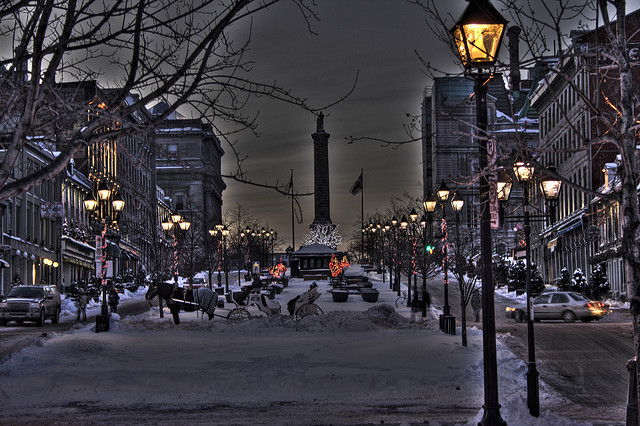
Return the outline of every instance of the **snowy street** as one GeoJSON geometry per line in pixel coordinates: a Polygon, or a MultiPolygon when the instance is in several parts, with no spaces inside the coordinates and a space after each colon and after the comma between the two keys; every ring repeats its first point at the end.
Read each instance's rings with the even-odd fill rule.
{"type": "MultiPolygon", "coordinates": [[[[439,333],[433,316],[428,324],[411,324],[387,305],[363,303],[358,295],[345,304],[333,303],[329,294],[323,293],[320,300],[326,316],[306,318],[298,322],[287,316],[260,317],[240,324],[230,324],[219,318],[209,321],[190,313],[181,314],[182,324],[174,326],[168,314],[162,321],[154,311],[124,318],[108,333],[95,334],[88,325],[40,342],[16,354],[0,366],[0,391],[3,396],[3,420],[10,423],[62,423],[72,415],[74,421],[121,424],[229,423],[236,424],[399,423],[403,422],[462,423],[479,419],[483,393],[482,384],[481,333],[470,329],[469,348],[461,347],[459,337],[439,333]]],[[[498,357],[503,416],[512,424],[570,424],[545,409],[561,412],[565,402],[542,387],[543,416],[536,422],[531,423],[524,400],[523,377],[526,365],[500,344],[498,357]]],[[[309,287],[309,283],[294,279],[278,300],[282,303],[309,287]]],[[[381,299],[393,299],[393,294],[380,282],[374,286],[382,291],[381,299]]],[[[318,282],[324,292],[326,282],[318,282]]]]}

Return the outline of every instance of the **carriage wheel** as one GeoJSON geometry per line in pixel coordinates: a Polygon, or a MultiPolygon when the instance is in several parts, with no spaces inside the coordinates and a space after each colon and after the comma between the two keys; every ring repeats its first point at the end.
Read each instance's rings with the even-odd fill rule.
{"type": "Polygon", "coordinates": [[[299,320],[308,316],[313,316],[324,315],[323,311],[318,305],[314,304],[309,304],[303,306],[296,311],[296,319],[299,320]]]}
{"type": "Polygon", "coordinates": [[[233,323],[237,323],[245,321],[250,319],[251,317],[250,313],[244,308],[236,308],[232,310],[231,310],[227,316],[226,318],[229,322],[233,323]]]}

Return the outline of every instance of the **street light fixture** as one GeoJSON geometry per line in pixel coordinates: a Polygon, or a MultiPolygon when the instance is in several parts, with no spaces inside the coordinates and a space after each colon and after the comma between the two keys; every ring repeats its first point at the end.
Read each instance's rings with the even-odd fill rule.
{"type": "Polygon", "coordinates": [[[113,209],[117,212],[119,212],[123,210],[125,205],[125,202],[120,194],[118,193],[113,197],[112,202],[113,209]]]}
{"type": "Polygon", "coordinates": [[[409,217],[412,222],[416,222],[419,216],[415,209],[416,208],[412,208],[411,212],[409,213],[409,217]]]}
{"type": "Polygon", "coordinates": [[[464,199],[457,193],[456,192],[452,198],[451,203],[453,210],[457,213],[458,213],[463,209],[464,203],[464,199]]]}
{"type": "Polygon", "coordinates": [[[487,0],[471,0],[459,20],[451,30],[459,58],[465,68],[490,68],[495,64],[507,21],[487,0]]]}
{"type": "Polygon", "coordinates": [[[430,214],[435,212],[437,205],[438,200],[434,194],[430,194],[423,202],[423,206],[426,212],[430,214]]]}
{"type": "Polygon", "coordinates": [[[102,180],[99,185],[97,190],[98,196],[100,200],[104,201],[108,200],[111,195],[111,190],[108,186],[105,180],[102,180]]]}
{"type": "Polygon", "coordinates": [[[514,183],[503,168],[498,174],[497,189],[497,196],[499,201],[508,201],[511,191],[513,184],[514,183]]]}
{"type": "Polygon", "coordinates": [[[88,195],[83,202],[84,206],[87,211],[91,212],[95,211],[98,205],[98,202],[93,195],[88,195]]]}
{"type": "Polygon", "coordinates": [[[174,210],[170,216],[172,222],[175,223],[179,223],[182,219],[182,215],[177,212],[177,210],[174,210]]]}
{"type": "Polygon", "coordinates": [[[554,167],[548,167],[543,177],[540,182],[540,187],[545,199],[548,201],[554,201],[559,198],[560,192],[562,185],[562,181],[553,177],[557,174],[557,173],[554,167]]]}
{"type": "Polygon", "coordinates": [[[168,219],[170,218],[165,218],[165,219],[161,224],[162,229],[166,232],[170,230],[173,226],[173,222],[168,219]]]}
{"type": "Polygon", "coordinates": [[[407,219],[406,216],[403,215],[400,221],[400,225],[401,229],[405,229],[407,228],[409,224],[407,219]]]}
{"type": "Polygon", "coordinates": [[[522,161],[516,161],[513,166],[513,170],[517,180],[520,182],[529,182],[534,178],[535,168],[530,163],[522,161]]]}
{"type": "Polygon", "coordinates": [[[441,202],[445,202],[449,199],[450,191],[448,187],[444,181],[442,181],[438,189],[437,190],[437,194],[438,198],[441,202]]]}
{"type": "Polygon", "coordinates": [[[192,223],[186,220],[183,220],[178,223],[178,224],[180,228],[183,231],[188,231],[192,223]]]}
{"type": "MultiPolygon", "coordinates": [[[[507,22],[503,16],[494,8],[488,0],[470,0],[464,12],[451,31],[456,52],[468,76],[474,79],[474,93],[476,101],[476,122],[479,159],[478,170],[485,170],[489,167],[488,154],[488,142],[487,83],[494,76],[488,70],[495,64],[507,22]]],[[[481,251],[481,270],[483,309],[483,336],[484,412],[480,425],[507,425],[501,417],[498,390],[494,292],[494,284],[492,270],[491,215],[489,207],[490,193],[490,185],[487,174],[480,176],[479,188],[481,211],[480,231],[481,251]]]]}

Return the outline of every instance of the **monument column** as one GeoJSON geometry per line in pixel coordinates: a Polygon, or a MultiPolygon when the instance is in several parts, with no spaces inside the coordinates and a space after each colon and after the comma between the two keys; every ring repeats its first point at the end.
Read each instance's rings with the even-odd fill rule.
{"type": "Polygon", "coordinates": [[[329,167],[328,148],[328,141],[330,134],[326,133],[324,129],[324,116],[321,111],[317,118],[317,127],[316,132],[312,134],[314,145],[314,196],[315,218],[312,224],[331,224],[330,211],[329,167]]]}

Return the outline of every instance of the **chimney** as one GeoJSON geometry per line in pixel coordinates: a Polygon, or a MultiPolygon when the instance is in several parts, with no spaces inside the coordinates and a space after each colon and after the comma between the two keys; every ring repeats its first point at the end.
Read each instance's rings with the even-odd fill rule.
{"type": "Polygon", "coordinates": [[[519,96],[521,78],[520,73],[519,50],[519,37],[521,32],[521,28],[517,26],[513,26],[508,29],[507,33],[509,46],[510,74],[510,78],[511,90],[515,97],[519,96]]]}

